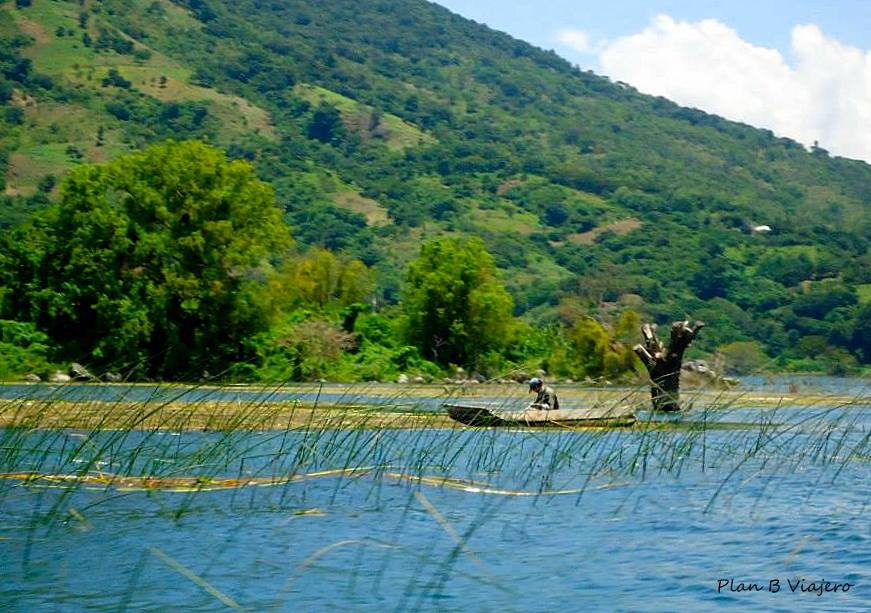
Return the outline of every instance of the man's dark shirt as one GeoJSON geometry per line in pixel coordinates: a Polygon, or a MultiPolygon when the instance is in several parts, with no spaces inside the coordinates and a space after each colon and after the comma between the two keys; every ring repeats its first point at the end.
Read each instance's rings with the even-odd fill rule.
{"type": "Polygon", "coordinates": [[[539,408],[549,410],[555,410],[559,409],[559,404],[558,399],[553,389],[547,386],[543,386],[538,392],[533,405],[538,405],[539,408]]]}

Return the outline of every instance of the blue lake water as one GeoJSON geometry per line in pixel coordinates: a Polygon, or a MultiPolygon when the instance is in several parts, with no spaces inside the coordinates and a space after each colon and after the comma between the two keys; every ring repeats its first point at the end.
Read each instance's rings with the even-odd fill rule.
{"type": "Polygon", "coordinates": [[[747,408],[712,417],[697,409],[687,417],[757,424],[727,430],[559,432],[487,429],[368,430],[211,433],[31,431],[0,430],[0,471],[72,472],[83,467],[91,474],[248,478],[298,476],[298,480],[274,485],[201,492],[139,491],[97,484],[41,486],[0,478],[0,611],[214,611],[235,607],[252,611],[342,610],[511,611],[589,610],[628,611],[821,611],[867,611],[871,605],[871,448],[871,413],[862,401],[849,406],[834,402],[810,407],[782,407],[776,411],[747,408]],[[847,593],[800,591],[822,581],[852,584],[847,593]],[[717,590],[719,580],[762,587],[762,591],[717,590]],[[344,469],[353,473],[318,475],[317,471],[344,469]]]}

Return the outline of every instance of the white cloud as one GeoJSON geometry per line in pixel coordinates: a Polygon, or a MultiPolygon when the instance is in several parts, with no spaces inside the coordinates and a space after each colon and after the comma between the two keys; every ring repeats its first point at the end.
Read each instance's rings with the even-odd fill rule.
{"type": "Polygon", "coordinates": [[[816,141],[834,154],[871,161],[871,52],[848,46],[824,35],[816,25],[796,25],[792,31],[790,63],[777,50],[756,46],[742,39],[734,30],[716,20],[705,20],[695,23],[677,21],[666,15],[659,15],[643,32],[618,39],[606,45],[599,58],[604,72],[613,78],[629,83],[646,93],[664,96],[677,102],[759,127],[764,127],[808,145],[816,141]]]}
{"type": "Polygon", "coordinates": [[[557,40],[561,43],[579,52],[587,52],[591,50],[591,46],[589,37],[586,32],[576,29],[562,29],[557,34],[557,40]]]}

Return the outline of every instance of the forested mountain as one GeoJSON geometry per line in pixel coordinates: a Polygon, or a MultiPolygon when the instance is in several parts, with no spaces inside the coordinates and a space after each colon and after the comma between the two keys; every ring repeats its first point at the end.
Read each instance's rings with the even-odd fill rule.
{"type": "Polygon", "coordinates": [[[871,360],[871,223],[866,212],[871,200],[871,167],[750,127],[639,93],[629,86],[578,69],[556,56],[420,0],[271,0],[80,0],[13,0],[0,11],[0,97],[4,102],[0,140],[0,169],[4,190],[0,223],[12,227],[56,197],[60,178],[72,165],[103,160],[167,139],[203,139],[253,163],[261,179],[272,185],[297,243],[322,246],[360,259],[377,271],[377,304],[397,302],[405,269],[425,238],[441,235],[480,237],[502,272],[517,312],[536,326],[589,314],[608,321],[629,307],[661,323],[688,314],[709,324],[698,340],[699,350],[749,351],[755,364],[767,357],[798,367],[824,364],[836,372],[871,360]]]}

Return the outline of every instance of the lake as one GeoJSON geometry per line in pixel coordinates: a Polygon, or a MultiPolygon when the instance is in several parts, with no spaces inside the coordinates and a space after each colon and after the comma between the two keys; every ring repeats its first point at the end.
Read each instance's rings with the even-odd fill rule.
{"type": "MultiPolygon", "coordinates": [[[[871,414],[861,380],[827,380],[806,389],[855,396],[792,406],[700,407],[677,419],[687,427],[662,430],[556,431],[444,428],[380,430],[299,428],[261,432],[74,431],[9,428],[0,431],[0,471],[55,475],[55,479],[0,478],[0,609],[7,611],[325,610],[548,611],[553,609],[626,611],[729,610],[867,610],[871,603],[871,526],[868,515],[871,414]]],[[[178,395],[179,388],[152,387],[30,386],[28,395],[100,394],[178,395]]],[[[430,411],[438,399],[398,388],[374,395],[430,411]]],[[[317,390],[211,390],[209,394],[325,394],[317,390]]],[[[365,401],[370,393],[352,387],[330,393],[365,401]]],[[[785,385],[777,380],[752,382],[752,391],[785,385]]],[[[26,391],[3,386],[0,393],[17,398],[26,391]]]]}

